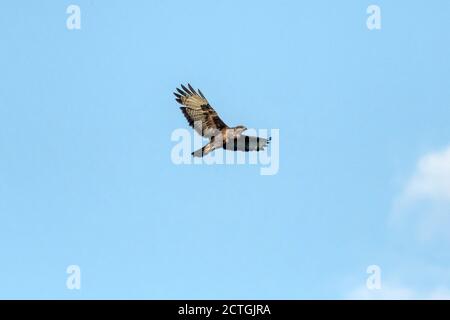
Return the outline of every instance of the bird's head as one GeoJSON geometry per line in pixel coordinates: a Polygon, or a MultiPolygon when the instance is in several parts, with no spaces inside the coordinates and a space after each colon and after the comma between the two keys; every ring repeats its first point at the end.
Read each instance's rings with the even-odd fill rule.
{"type": "Polygon", "coordinates": [[[237,134],[241,134],[243,132],[247,130],[247,127],[243,126],[244,125],[240,125],[235,127],[235,131],[237,134]]]}

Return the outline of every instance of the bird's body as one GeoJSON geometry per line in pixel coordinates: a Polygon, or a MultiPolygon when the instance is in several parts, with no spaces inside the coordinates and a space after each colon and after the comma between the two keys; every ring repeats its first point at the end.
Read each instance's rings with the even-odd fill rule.
{"type": "Polygon", "coordinates": [[[201,157],[211,152],[216,149],[223,148],[227,150],[240,151],[258,151],[263,150],[271,140],[259,137],[247,136],[242,134],[247,128],[241,125],[231,128],[226,125],[220,118],[215,110],[211,106],[200,90],[196,91],[189,83],[187,88],[181,84],[182,89],[177,88],[177,92],[173,92],[176,97],[176,101],[182,105],[181,109],[189,124],[196,132],[204,137],[209,138],[210,142],[200,149],[193,152],[192,155],[196,157],[201,157]]]}

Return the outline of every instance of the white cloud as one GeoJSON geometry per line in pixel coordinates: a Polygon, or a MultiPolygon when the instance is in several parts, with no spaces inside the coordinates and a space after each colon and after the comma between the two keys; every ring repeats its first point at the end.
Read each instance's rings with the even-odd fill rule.
{"type": "Polygon", "coordinates": [[[425,200],[444,201],[450,201],[450,146],[448,148],[440,152],[431,153],[424,156],[420,159],[417,165],[416,171],[408,183],[404,191],[403,195],[407,201],[425,200]]]}
{"type": "Polygon", "coordinates": [[[401,193],[394,203],[394,209],[391,218],[391,223],[396,226],[401,226],[408,229],[412,228],[420,240],[424,242],[432,240],[450,240],[450,198],[450,147],[441,151],[428,154],[420,158],[414,172],[401,193]]]}
{"type": "Polygon", "coordinates": [[[409,289],[398,286],[383,285],[382,289],[376,290],[370,290],[364,286],[358,287],[351,291],[347,298],[353,300],[405,300],[414,299],[415,295],[415,292],[409,289]]]}
{"type": "Polygon", "coordinates": [[[450,300],[450,277],[448,257],[450,238],[450,146],[442,150],[426,154],[419,158],[412,174],[406,181],[400,193],[395,199],[393,209],[390,216],[390,225],[396,229],[391,240],[397,249],[402,248],[401,252],[397,250],[395,257],[400,256],[390,264],[395,270],[389,270],[390,275],[394,274],[399,281],[387,280],[381,280],[381,290],[370,290],[362,284],[352,290],[345,297],[349,299],[377,299],[388,300],[429,299],[450,300]],[[417,260],[421,256],[426,259],[432,257],[431,261],[417,265],[417,260]],[[414,258],[406,259],[411,252],[414,258]],[[404,285],[407,281],[408,285],[404,285]]]}
{"type": "Polygon", "coordinates": [[[432,291],[430,295],[430,299],[435,300],[450,300],[450,289],[443,287],[439,287],[432,291]]]}
{"type": "Polygon", "coordinates": [[[383,286],[381,290],[370,290],[363,286],[354,289],[346,298],[353,300],[411,300],[415,299],[420,300],[450,300],[450,289],[443,287],[438,287],[430,291],[420,292],[416,290],[402,286],[396,285],[388,284],[383,286]]]}

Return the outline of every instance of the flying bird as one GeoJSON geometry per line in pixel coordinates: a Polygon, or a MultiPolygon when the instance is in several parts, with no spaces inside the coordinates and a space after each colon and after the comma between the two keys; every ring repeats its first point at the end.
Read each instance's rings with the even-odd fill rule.
{"type": "Polygon", "coordinates": [[[247,126],[239,125],[235,127],[230,127],[225,124],[211,106],[203,94],[198,88],[197,92],[189,83],[187,86],[181,85],[181,89],[176,88],[177,92],[174,92],[177,102],[182,105],[181,110],[191,127],[199,134],[204,137],[210,139],[209,143],[191,154],[195,157],[202,157],[216,149],[223,148],[227,150],[238,151],[257,151],[264,150],[272,138],[265,139],[265,138],[244,135],[243,132],[247,130],[247,126]]]}

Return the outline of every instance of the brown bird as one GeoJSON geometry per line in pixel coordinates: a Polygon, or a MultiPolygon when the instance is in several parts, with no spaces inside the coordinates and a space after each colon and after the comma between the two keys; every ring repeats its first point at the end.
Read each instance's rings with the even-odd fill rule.
{"type": "Polygon", "coordinates": [[[215,110],[211,106],[203,94],[200,90],[196,91],[189,83],[187,89],[184,85],[180,85],[182,89],[176,88],[177,92],[174,92],[177,102],[182,105],[181,109],[189,124],[197,133],[206,138],[210,139],[209,143],[202,148],[193,152],[192,155],[196,157],[201,157],[218,148],[223,148],[227,150],[240,151],[257,151],[264,150],[272,138],[267,139],[253,136],[247,136],[242,134],[247,128],[241,125],[231,128],[222,121],[215,110]]]}

